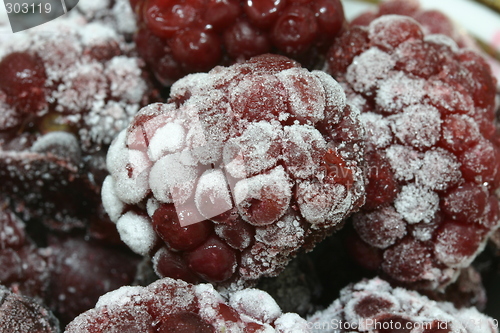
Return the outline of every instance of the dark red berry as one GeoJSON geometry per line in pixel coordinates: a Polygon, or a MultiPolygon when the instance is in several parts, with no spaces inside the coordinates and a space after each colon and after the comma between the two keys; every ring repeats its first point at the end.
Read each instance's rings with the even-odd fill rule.
{"type": "Polygon", "coordinates": [[[221,48],[221,42],[219,37],[211,31],[206,31],[202,29],[190,29],[190,30],[177,33],[172,39],[170,44],[173,56],[185,69],[188,68],[191,72],[207,71],[214,67],[220,60],[222,55],[221,48]]]}
{"type": "Polygon", "coordinates": [[[164,319],[156,330],[156,332],[161,333],[172,333],[174,332],[179,333],[216,333],[215,328],[210,324],[204,320],[198,315],[194,313],[190,312],[183,312],[175,314],[168,316],[165,320],[164,319]]]}
{"type": "Polygon", "coordinates": [[[362,170],[363,132],[355,108],[347,105],[341,88],[331,77],[320,71],[310,72],[300,67],[298,63],[286,57],[268,54],[228,67],[218,67],[207,74],[190,75],[172,85],[169,103],[152,105],[140,111],[126,132],[122,132],[110,148],[107,161],[110,172],[103,194],[109,203],[106,207],[115,220],[124,241],[136,252],[142,254],[156,252],[154,263],[156,272],[163,276],[188,276],[185,267],[202,279],[218,284],[231,282],[252,283],[262,276],[275,276],[301,248],[310,249],[340,224],[344,217],[362,205],[364,197],[364,176],[362,170]],[[155,247],[157,235],[167,243],[159,249],[155,247]],[[167,247],[168,255],[162,252],[167,247]]]}
{"type": "Polygon", "coordinates": [[[47,77],[43,62],[38,56],[25,52],[15,52],[9,54],[2,59],[0,63],[0,75],[2,79],[0,82],[0,88],[7,96],[7,102],[22,113],[31,114],[36,114],[48,107],[48,102],[46,101],[47,87],[45,86],[47,77]]]}
{"type": "Polygon", "coordinates": [[[167,205],[163,205],[156,210],[152,218],[153,222],[153,226],[158,235],[168,244],[171,249],[178,251],[182,251],[191,250],[196,248],[205,241],[210,234],[212,229],[211,223],[207,221],[186,226],[181,226],[175,209],[174,205],[171,204],[167,205]]]}
{"type": "Polygon", "coordinates": [[[168,38],[172,37],[178,32],[196,22],[199,21],[199,8],[202,3],[202,0],[183,0],[179,1],[169,0],[148,0],[144,2],[143,9],[142,18],[147,24],[149,29],[151,29],[155,35],[164,38],[168,38]]]}
{"type": "Polygon", "coordinates": [[[187,253],[186,256],[186,262],[190,268],[204,279],[211,282],[221,282],[229,279],[235,272],[237,264],[237,258],[233,249],[216,237],[211,237],[203,244],[196,249],[187,253]]]}
{"type": "Polygon", "coordinates": [[[288,11],[284,11],[276,22],[272,31],[272,39],[278,49],[286,54],[297,55],[306,51],[311,45],[318,30],[318,26],[315,19],[314,12],[306,7],[289,7],[288,11]]]}

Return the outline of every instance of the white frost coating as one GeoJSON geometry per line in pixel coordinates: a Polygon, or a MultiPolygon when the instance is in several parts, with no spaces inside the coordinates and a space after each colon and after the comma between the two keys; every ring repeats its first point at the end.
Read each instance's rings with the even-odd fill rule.
{"type": "Polygon", "coordinates": [[[154,164],[149,175],[149,185],[156,199],[162,202],[167,203],[172,202],[173,191],[175,193],[176,204],[183,204],[192,194],[197,176],[197,168],[189,163],[191,162],[184,160],[185,154],[179,153],[174,154],[170,154],[163,157],[154,164]]]}
{"type": "Polygon", "coordinates": [[[424,156],[423,161],[423,165],[416,175],[416,182],[424,185],[434,190],[445,190],[457,182],[461,178],[460,164],[454,155],[443,149],[438,148],[436,149],[427,151],[424,156]]]}
{"type": "Polygon", "coordinates": [[[322,135],[318,130],[311,126],[307,125],[293,125],[284,127],[283,144],[284,147],[283,158],[287,166],[287,170],[293,177],[297,178],[306,179],[314,176],[319,173],[319,167],[321,166],[323,157],[326,152],[326,146],[327,144],[322,135]]]}
{"type": "Polygon", "coordinates": [[[204,172],[199,178],[195,193],[195,203],[198,210],[206,219],[216,216],[229,210],[233,207],[228,184],[226,178],[221,169],[211,169],[204,172]]]}
{"type": "Polygon", "coordinates": [[[353,218],[353,225],[361,238],[367,243],[374,247],[384,249],[394,244],[399,239],[403,238],[406,234],[406,225],[401,215],[391,206],[387,206],[364,214],[355,214],[353,218]]]}
{"type": "Polygon", "coordinates": [[[80,161],[81,152],[77,138],[73,134],[66,132],[58,131],[50,132],[42,136],[31,146],[30,150],[34,152],[45,153],[49,152],[60,157],[65,158],[65,157],[76,163],[80,161]]]}
{"type": "Polygon", "coordinates": [[[408,181],[414,179],[415,175],[423,164],[423,154],[409,147],[395,144],[386,149],[386,156],[389,162],[394,173],[395,178],[400,181],[408,181]]]}
{"type": "Polygon", "coordinates": [[[118,289],[109,292],[99,297],[94,309],[97,309],[105,307],[109,308],[126,306],[130,302],[132,302],[134,298],[138,297],[146,290],[142,287],[138,286],[123,286],[118,289]]]}
{"type": "MultiPolygon", "coordinates": [[[[296,192],[297,200],[302,216],[311,224],[316,224],[326,222],[331,222],[328,224],[335,224],[340,221],[336,219],[328,220],[333,217],[332,213],[341,208],[345,208],[342,204],[346,199],[347,193],[346,189],[343,185],[337,184],[328,184],[316,181],[305,180],[297,183],[297,188],[296,192]]],[[[345,214],[347,210],[343,212],[345,214]]]]}
{"type": "Polygon", "coordinates": [[[425,80],[416,78],[411,78],[404,73],[405,72],[394,72],[389,77],[389,78],[381,83],[376,96],[376,103],[383,109],[389,112],[394,113],[400,112],[407,106],[415,104],[420,104],[426,94],[424,90],[425,80]]]}
{"type": "Polygon", "coordinates": [[[93,22],[85,25],[83,29],[79,29],[78,32],[84,45],[89,46],[100,45],[104,45],[109,42],[118,40],[118,35],[114,29],[108,26],[102,24],[98,22],[93,22]]]}
{"type": "Polygon", "coordinates": [[[398,213],[402,215],[407,222],[411,224],[417,223],[422,221],[427,223],[431,221],[439,207],[439,198],[438,194],[423,187],[412,184],[404,185],[395,200],[394,205],[398,213]]]}
{"type": "Polygon", "coordinates": [[[115,192],[119,199],[126,203],[132,204],[138,202],[144,198],[149,190],[148,180],[150,167],[150,162],[145,153],[141,151],[128,149],[125,144],[126,134],[126,130],[123,130],[115,139],[108,151],[106,161],[107,169],[113,177],[115,182],[115,192]]]}
{"type": "Polygon", "coordinates": [[[270,168],[276,164],[281,148],[278,143],[282,134],[280,126],[273,125],[268,122],[263,121],[256,123],[251,123],[240,136],[231,139],[224,145],[223,158],[225,168],[230,175],[236,178],[244,178],[250,175],[256,174],[270,168]]]}
{"type": "Polygon", "coordinates": [[[137,29],[136,20],[129,1],[125,0],[116,0],[114,5],[112,9],[112,15],[115,20],[117,30],[121,33],[130,34],[134,33],[137,29]]]}
{"type": "MultiPolygon", "coordinates": [[[[394,34],[394,25],[396,28],[398,23],[408,24],[413,24],[417,25],[422,29],[419,23],[411,17],[399,15],[390,14],[381,16],[372,21],[368,27],[368,37],[370,41],[378,45],[382,45],[383,47],[391,49],[392,47],[388,40],[391,40],[392,34],[394,34]]],[[[408,40],[411,36],[407,30],[403,29],[397,29],[398,37],[399,38],[408,40]]]]}
{"type": "Polygon", "coordinates": [[[264,323],[273,323],[282,313],[280,307],[272,297],[267,292],[257,289],[249,288],[233,293],[229,300],[229,305],[238,311],[247,315],[264,323]]]}
{"type": "Polygon", "coordinates": [[[278,318],[274,323],[275,328],[277,333],[310,333],[311,331],[306,320],[295,313],[285,313],[278,318]]]}
{"type": "Polygon", "coordinates": [[[372,47],[358,56],[357,55],[347,69],[346,75],[346,79],[351,85],[354,90],[360,93],[365,93],[371,96],[373,88],[377,87],[379,81],[386,78],[389,72],[394,66],[396,62],[392,57],[392,56],[376,47],[372,47]]]}
{"type": "Polygon", "coordinates": [[[147,87],[146,83],[141,77],[142,72],[139,66],[137,58],[132,58],[125,56],[115,56],[107,64],[105,72],[109,79],[110,88],[111,92],[111,96],[121,99],[129,103],[140,103],[143,97],[146,93],[147,87]]]}
{"type": "Polygon", "coordinates": [[[453,39],[448,36],[441,34],[430,34],[425,36],[424,37],[424,42],[427,42],[436,44],[445,45],[449,47],[454,51],[452,52],[456,52],[460,49],[459,48],[457,44],[453,39]]]}
{"type": "Polygon", "coordinates": [[[125,205],[117,196],[114,189],[114,181],[112,176],[108,175],[105,179],[102,185],[101,194],[102,203],[105,210],[112,222],[116,223],[123,212],[125,205]]]}
{"type": "Polygon", "coordinates": [[[150,140],[148,148],[148,156],[152,161],[156,161],[165,155],[169,153],[173,153],[183,148],[186,134],[184,129],[181,125],[176,123],[171,122],[158,129],[150,140]]]}
{"type": "Polygon", "coordinates": [[[382,115],[371,112],[364,112],[360,114],[360,121],[364,126],[366,133],[366,137],[369,144],[375,148],[381,148],[385,147],[390,144],[392,139],[392,135],[388,119],[382,115]]]}
{"type": "Polygon", "coordinates": [[[362,332],[373,332],[377,331],[375,324],[378,320],[359,320],[364,317],[357,312],[355,304],[365,299],[369,302],[365,308],[369,306],[369,312],[378,312],[378,316],[374,315],[371,319],[390,316],[390,318],[401,317],[416,324],[412,332],[423,332],[422,324],[437,321],[442,322],[451,333],[498,333],[498,329],[494,327],[493,319],[481,314],[474,308],[457,310],[451,303],[433,301],[415,292],[400,288],[393,288],[386,282],[379,278],[369,279],[342,289],[340,298],[334,301],[327,309],[319,311],[309,318],[309,325],[316,333],[334,333],[339,331],[330,324],[335,321],[353,322],[362,324],[356,329],[362,332]]]}
{"type": "Polygon", "coordinates": [[[121,240],[133,251],[138,254],[145,256],[152,250],[157,240],[157,236],[149,220],[142,216],[130,211],[120,217],[117,222],[117,231],[119,232],[121,240]]]}
{"type": "Polygon", "coordinates": [[[81,3],[78,4],[78,9],[79,9],[85,13],[89,12],[93,12],[94,13],[100,11],[102,11],[109,7],[110,3],[110,0],[86,0],[81,3]]]}
{"type": "Polygon", "coordinates": [[[325,94],[325,98],[326,106],[332,107],[334,112],[339,112],[343,111],[346,106],[347,102],[346,95],[343,88],[341,86],[332,76],[323,71],[314,70],[310,73],[317,77],[324,87],[325,94]]]}
{"type": "Polygon", "coordinates": [[[152,198],[152,197],[148,199],[146,205],[146,209],[149,217],[150,215],[151,219],[157,209],[160,207],[160,203],[154,198],[152,198]]]}
{"type": "Polygon", "coordinates": [[[233,192],[234,196],[233,197],[240,213],[244,219],[247,219],[244,209],[248,203],[245,201],[254,199],[261,200],[267,199],[266,195],[268,195],[282,207],[282,212],[280,212],[280,217],[284,214],[291,198],[292,193],[291,190],[292,185],[288,176],[282,166],[278,166],[267,173],[258,175],[238,181],[234,187],[233,192]]]}
{"type": "Polygon", "coordinates": [[[311,76],[308,70],[303,68],[291,68],[275,74],[276,76],[281,82],[288,93],[289,101],[289,106],[291,113],[295,115],[298,119],[305,120],[309,120],[315,123],[323,119],[324,118],[325,100],[325,91],[320,81],[317,77],[311,76]]]}
{"type": "Polygon", "coordinates": [[[82,110],[88,110],[92,109],[95,103],[99,103],[103,104],[107,94],[107,83],[103,64],[96,61],[88,61],[86,62],[79,62],[74,65],[71,70],[66,72],[62,78],[62,82],[58,85],[58,89],[54,91],[51,97],[57,101],[56,111],[62,112],[65,111],[71,113],[78,113],[82,110]]]}
{"type": "Polygon", "coordinates": [[[404,109],[404,112],[390,117],[391,125],[392,130],[397,138],[403,143],[409,144],[418,149],[427,148],[431,147],[439,140],[441,129],[441,120],[439,110],[432,106],[428,105],[413,105],[404,109]]]}

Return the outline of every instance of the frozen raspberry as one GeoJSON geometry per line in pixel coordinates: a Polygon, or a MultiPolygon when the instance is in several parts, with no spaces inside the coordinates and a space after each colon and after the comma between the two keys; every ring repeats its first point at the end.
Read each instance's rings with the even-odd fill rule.
{"type": "Polygon", "coordinates": [[[117,32],[110,27],[97,22],[88,24],[72,16],[72,18],[58,20],[51,25],[49,31],[31,30],[5,42],[0,53],[0,174],[0,192],[10,198],[12,206],[28,220],[37,219],[56,229],[68,230],[88,224],[91,217],[98,214],[100,185],[106,173],[104,157],[112,138],[128,124],[134,114],[155,96],[141,59],[130,55],[130,47],[117,32]]]}
{"type": "Polygon", "coordinates": [[[495,193],[500,184],[500,145],[494,129],[495,87],[496,81],[486,63],[479,55],[468,49],[459,49],[451,39],[442,35],[426,35],[417,21],[405,16],[385,15],[374,20],[366,27],[356,26],[342,34],[330,51],[329,65],[330,71],[346,89],[348,100],[362,110],[361,118],[367,132],[367,148],[366,157],[368,178],[366,203],[362,212],[353,217],[354,226],[364,245],[354,250],[354,255],[362,265],[380,269],[384,277],[413,288],[441,289],[454,280],[462,268],[467,267],[483,248],[487,239],[499,225],[499,203],[495,193]],[[339,42],[354,35],[367,37],[364,42],[358,37],[354,53],[352,44],[345,46],[339,42]],[[336,59],[335,54],[345,55],[336,59]]]}
{"type": "Polygon", "coordinates": [[[49,309],[41,305],[32,299],[25,296],[18,295],[13,293],[3,286],[0,286],[0,331],[5,332],[25,332],[48,333],[60,333],[59,323],[56,317],[51,313],[49,309]]]}
{"type": "Polygon", "coordinates": [[[327,47],[342,28],[345,20],[341,0],[299,1],[280,1],[206,0],[165,1],[155,0],[130,0],[138,20],[139,28],[136,38],[139,52],[149,65],[159,81],[168,86],[181,77],[190,73],[210,70],[216,65],[232,63],[269,52],[283,54],[293,58],[308,66],[319,66],[327,47]]]}
{"type": "Polygon", "coordinates": [[[125,330],[136,332],[195,332],[204,333],[227,332],[274,332],[278,333],[293,332],[305,332],[307,328],[307,322],[296,314],[292,313],[283,314],[280,308],[268,293],[257,289],[245,289],[235,293],[228,299],[223,298],[210,284],[191,285],[183,281],[165,278],[153,283],[146,287],[123,287],[101,297],[94,308],[79,316],[66,327],[66,333],[80,333],[91,332],[95,333],[125,330]]]}
{"type": "Polygon", "coordinates": [[[46,302],[59,319],[62,325],[66,324],[78,315],[94,306],[99,297],[122,286],[131,284],[134,280],[139,262],[139,258],[129,251],[115,247],[107,246],[95,241],[86,241],[80,237],[67,237],[60,239],[52,236],[49,240],[49,245],[45,250],[48,254],[48,260],[50,267],[50,291],[46,302]]]}
{"type": "Polygon", "coordinates": [[[364,200],[364,185],[362,163],[364,133],[358,120],[358,110],[345,103],[345,95],[337,82],[323,72],[303,69],[294,61],[282,56],[264,55],[227,68],[218,67],[207,74],[192,74],[172,85],[170,102],[166,104],[153,104],[141,110],[129,127],[116,138],[107,155],[107,165],[110,172],[103,185],[103,203],[112,220],[116,222],[123,241],[139,254],[152,255],[158,275],[188,279],[191,283],[199,279],[215,283],[251,282],[262,276],[276,276],[301,248],[309,250],[319,241],[339,227],[345,218],[360,207],[364,200]]]}
{"type": "Polygon", "coordinates": [[[480,332],[498,333],[498,329],[495,324],[495,320],[479,312],[473,307],[469,308],[457,309],[450,303],[433,301],[415,292],[400,288],[393,288],[386,282],[379,278],[369,279],[346,287],[341,293],[340,297],[325,310],[318,312],[309,319],[309,326],[313,332],[324,332],[326,327],[331,327],[337,324],[336,332],[420,332],[427,333],[438,332],[442,333],[463,332],[471,333],[480,332]]]}
{"type": "Polygon", "coordinates": [[[50,273],[47,253],[43,250],[38,248],[26,233],[26,225],[3,204],[0,205],[0,265],[2,268],[0,272],[0,283],[15,292],[33,298],[40,301],[48,294],[50,273]]]}
{"type": "Polygon", "coordinates": [[[382,0],[376,11],[371,11],[365,12],[354,18],[350,23],[351,25],[368,26],[371,22],[379,17],[386,15],[402,15],[410,17],[414,19],[421,24],[422,30],[425,34],[441,34],[447,36],[455,41],[460,47],[469,47],[474,46],[474,42],[471,37],[464,33],[462,28],[458,27],[446,14],[437,10],[429,9],[428,10],[421,8],[418,0],[382,0]]]}

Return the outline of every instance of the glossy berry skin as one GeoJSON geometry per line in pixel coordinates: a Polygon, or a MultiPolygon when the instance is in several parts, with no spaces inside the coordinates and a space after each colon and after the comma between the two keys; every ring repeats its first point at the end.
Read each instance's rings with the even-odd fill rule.
{"type": "Polygon", "coordinates": [[[473,321],[483,323],[481,331],[494,333],[498,331],[495,325],[495,320],[481,313],[475,307],[465,308],[456,308],[450,303],[433,301],[415,292],[398,287],[393,288],[389,283],[379,278],[374,278],[349,285],[340,292],[341,296],[330,305],[327,309],[319,311],[308,319],[312,327],[320,327],[326,323],[336,322],[351,323],[355,320],[366,324],[355,327],[346,324],[338,329],[339,333],[372,332],[408,332],[417,330],[426,333],[443,333],[462,332],[473,333],[477,328],[466,323],[473,321]],[[381,330],[376,327],[388,327],[381,330]]]}
{"type": "Polygon", "coordinates": [[[320,66],[327,48],[343,26],[345,21],[342,5],[339,0],[301,1],[280,0],[276,1],[226,0],[221,1],[213,0],[132,0],[131,4],[139,23],[139,30],[136,36],[136,43],[142,46],[137,49],[161,83],[168,86],[184,75],[191,73],[208,71],[217,65],[234,63],[246,60],[253,56],[270,52],[283,54],[299,61],[309,67],[320,66]]]}
{"type": "Polygon", "coordinates": [[[427,35],[419,23],[408,16],[386,15],[374,19],[366,26],[355,25],[340,36],[329,52],[329,72],[342,83],[348,97],[362,112],[361,117],[367,132],[367,199],[362,211],[353,217],[353,224],[363,245],[352,252],[357,261],[368,268],[375,269],[391,281],[413,288],[428,289],[442,289],[455,280],[461,269],[467,267],[483,248],[487,239],[499,227],[498,200],[494,192],[500,185],[500,148],[494,128],[495,89],[496,81],[486,63],[480,55],[469,49],[460,49],[454,41],[443,35],[427,35]]]}
{"type": "Polygon", "coordinates": [[[271,296],[265,292],[255,289],[247,289],[234,293],[228,300],[223,297],[209,284],[192,285],[180,280],[165,278],[157,281],[146,287],[122,287],[101,297],[94,308],[76,317],[66,328],[65,333],[103,333],[118,329],[127,329],[136,332],[161,333],[170,332],[188,333],[243,332],[257,332],[261,331],[281,333],[290,332],[290,330],[303,331],[308,327],[306,320],[293,313],[282,314],[281,310],[271,296]],[[259,308],[255,307],[256,302],[260,303],[259,308]]]}
{"type": "Polygon", "coordinates": [[[107,164],[110,175],[104,182],[102,197],[105,208],[116,224],[123,241],[139,254],[152,256],[157,275],[186,279],[191,282],[199,280],[238,287],[253,283],[262,276],[276,276],[301,249],[311,250],[316,243],[341,226],[343,219],[358,209],[364,201],[363,148],[363,131],[358,119],[358,110],[345,103],[345,97],[339,85],[328,75],[319,71],[310,72],[291,59],[277,55],[263,55],[229,67],[217,67],[208,73],[189,75],[172,86],[169,103],[151,105],[141,110],[127,129],[120,134],[110,148],[107,157],[107,164]]]}

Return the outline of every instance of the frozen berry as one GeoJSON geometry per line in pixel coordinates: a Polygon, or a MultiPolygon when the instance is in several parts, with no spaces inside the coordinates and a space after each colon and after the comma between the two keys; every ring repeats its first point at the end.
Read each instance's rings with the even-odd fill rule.
{"type": "Polygon", "coordinates": [[[81,313],[93,307],[100,296],[110,291],[132,283],[135,276],[139,258],[125,249],[119,249],[106,246],[94,241],[87,241],[78,237],[68,237],[61,239],[52,236],[47,250],[51,272],[50,277],[50,292],[46,302],[64,325],[81,313]]]}
{"type": "Polygon", "coordinates": [[[50,311],[47,307],[41,305],[33,299],[13,293],[3,286],[0,286],[0,330],[3,332],[19,332],[56,333],[60,333],[59,323],[56,317],[50,311]]]}
{"type": "MultiPolygon", "coordinates": [[[[499,186],[498,177],[500,172],[498,136],[491,129],[494,119],[494,86],[496,81],[484,60],[471,50],[461,49],[449,38],[442,35],[427,35],[418,23],[408,16],[381,15],[366,26],[354,26],[339,37],[330,50],[329,71],[347,89],[347,99],[362,110],[361,118],[368,134],[366,157],[368,182],[366,203],[361,212],[353,216],[354,228],[365,245],[352,250],[354,257],[364,266],[370,265],[390,280],[417,289],[441,289],[455,280],[461,269],[467,267],[482,249],[489,236],[498,226],[496,190],[499,186]],[[374,254],[381,254],[380,260],[373,261],[374,254]],[[354,42],[343,45],[342,40],[354,42]]],[[[396,1],[389,1],[387,8],[397,10],[396,1]]]]}
{"type": "Polygon", "coordinates": [[[101,297],[94,308],[79,316],[66,327],[66,333],[80,333],[91,332],[95,333],[108,332],[119,328],[143,332],[194,332],[203,333],[226,332],[258,332],[262,331],[282,333],[296,331],[304,331],[307,327],[307,322],[296,314],[290,313],[283,314],[280,308],[269,294],[257,289],[246,289],[232,294],[228,301],[216,292],[212,285],[206,284],[192,285],[183,281],[164,278],[146,287],[123,287],[101,297]]]}
{"type": "Polygon", "coordinates": [[[0,264],[2,267],[0,274],[0,280],[1,284],[20,294],[34,298],[39,301],[43,299],[48,293],[50,275],[47,252],[38,248],[32,239],[27,235],[25,223],[16,216],[7,208],[5,202],[0,205],[0,264]]]}
{"type": "Polygon", "coordinates": [[[50,26],[49,33],[31,30],[24,35],[23,44],[11,38],[3,44],[0,59],[0,74],[3,78],[0,84],[0,191],[8,196],[13,207],[28,220],[40,220],[55,229],[68,230],[85,226],[98,214],[100,185],[105,175],[104,155],[114,136],[125,127],[139,108],[150,102],[156,94],[144,69],[144,61],[130,54],[130,47],[114,28],[98,22],[87,23],[75,14],[50,26]]]}
{"type": "Polygon", "coordinates": [[[302,1],[263,1],[228,0],[220,1],[210,0],[170,1],[137,0],[131,2],[139,23],[139,31],[136,35],[136,43],[143,46],[139,50],[159,81],[168,86],[186,74],[209,70],[217,65],[232,63],[245,60],[257,55],[270,52],[283,54],[298,60],[309,66],[320,66],[325,50],[344,25],[344,12],[340,0],[302,1]]]}
{"type": "Polygon", "coordinates": [[[108,151],[107,165],[111,175],[105,181],[103,200],[106,209],[117,225],[123,240],[137,253],[155,255],[156,270],[160,275],[174,277],[189,276],[186,267],[203,280],[218,283],[250,283],[262,276],[276,276],[301,248],[310,249],[319,241],[339,227],[345,218],[360,207],[364,200],[363,149],[363,131],[358,118],[359,111],[345,103],[345,96],[340,86],[324,72],[304,70],[293,60],[277,55],[263,55],[227,68],[218,67],[207,74],[193,74],[173,84],[168,104],[153,104],[141,110],[128,128],[119,135],[108,151]],[[163,247],[158,251],[158,237],[163,247]]]}
{"type": "Polygon", "coordinates": [[[389,15],[399,15],[411,17],[419,23],[422,27],[422,31],[426,34],[441,34],[446,36],[455,40],[460,47],[468,47],[474,45],[470,37],[463,32],[461,28],[454,23],[446,14],[437,10],[421,8],[418,0],[387,0],[381,2],[376,11],[370,11],[362,13],[353,19],[351,23],[353,25],[368,26],[374,20],[382,16],[389,15]]]}
{"type": "Polygon", "coordinates": [[[420,332],[431,333],[438,332],[442,333],[461,332],[473,333],[478,331],[478,325],[481,325],[481,332],[489,332],[494,333],[498,332],[494,319],[482,314],[474,307],[457,309],[450,303],[433,301],[415,292],[400,288],[392,288],[389,283],[379,278],[375,278],[350,285],[341,291],[340,297],[331,304],[327,309],[320,311],[309,318],[309,324],[314,332],[319,332],[325,327],[338,326],[337,332],[420,332]]]}

